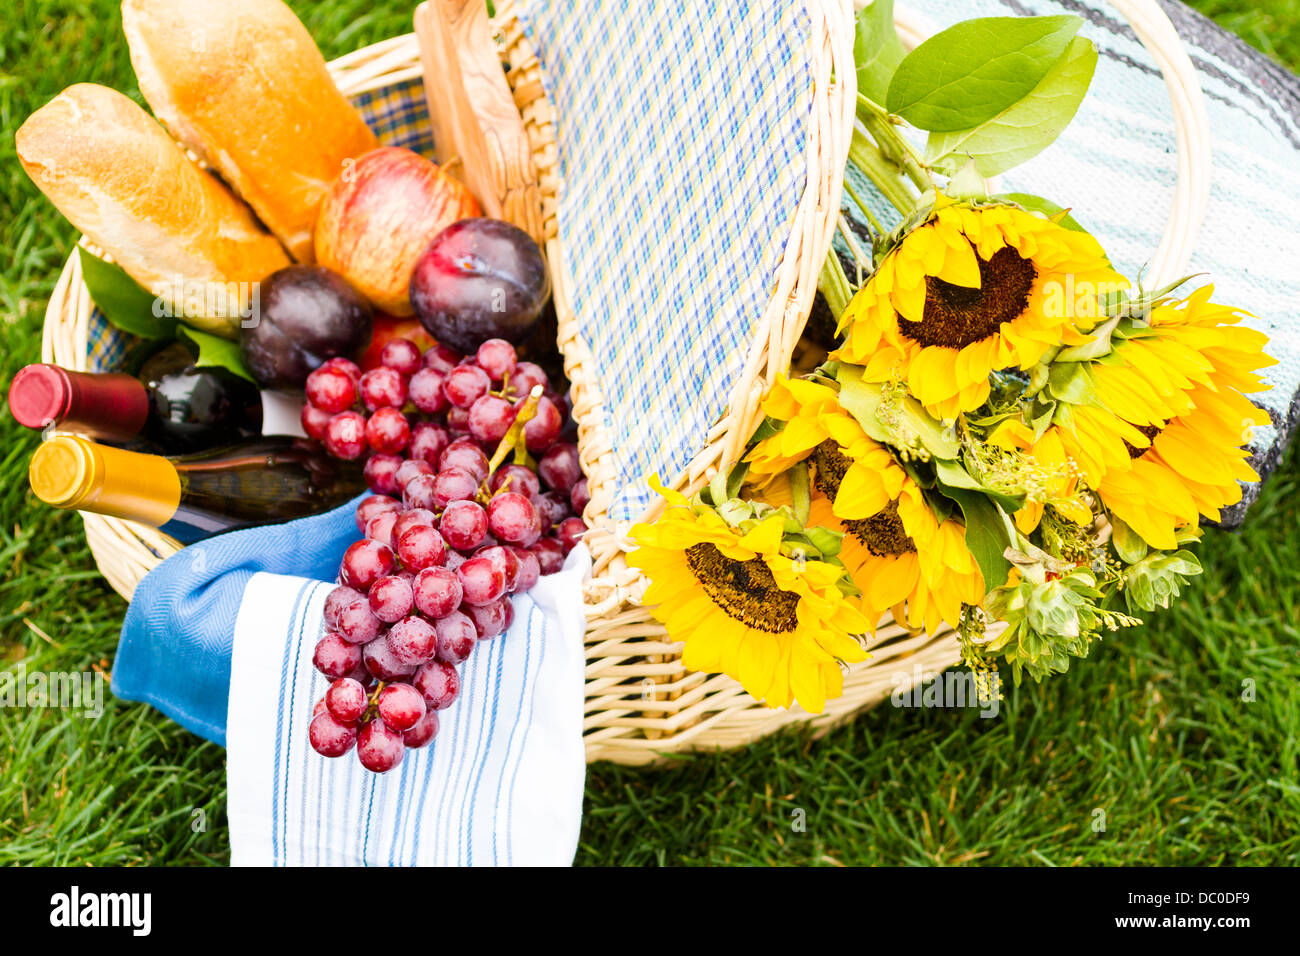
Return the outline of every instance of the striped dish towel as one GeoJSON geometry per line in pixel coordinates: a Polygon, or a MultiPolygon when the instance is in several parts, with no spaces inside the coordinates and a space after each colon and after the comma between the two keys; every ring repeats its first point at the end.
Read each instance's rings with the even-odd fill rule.
{"type": "Polygon", "coordinates": [[[250,580],[235,628],[227,764],[232,865],[568,865],[577,847],[585,764],[582,741],[583,621],[579,592],[585,551],[574,553],[567,571],[543,578],[530,595],[515,598],[516,620],[508,634],[480,645],[461,668],[462,696],[440,715],[440,730],[432,745],[407,753],[400,767],[382,776],[366,772],[351,753],[340,759],[324,759],[310,748],[306,735],[314,704],[329,683],[312,667],[311,656],[329,583],[261,573],[250,580]]]}
{"type": "Polygon", "coordinates": [[[322,630],[322,609],[339,556],[356,536],[354,502],[326,514],[278,525],[231,532],[192,545],[158,565],[138,586],[125,619],[111,683],[116,696],[149,703],[204,738],[227,746],[228,811],[233,865],[568,865],[578,841],[585,767],[582,733],[585,664],[582,586],[591,557],[582,545],[571,553],[562,572],[544,577],[528,594],[514,596],[515,620],[507,634],[479,644],[461,668],[461,697],[441,714],[439,734],[425,749],[408,751],[400,767],[380,777],[361,769],[354,752],[336,760],[319,756],[308,744],[307,725],[329,682],[312,665],[313,650],[322,630]]]}

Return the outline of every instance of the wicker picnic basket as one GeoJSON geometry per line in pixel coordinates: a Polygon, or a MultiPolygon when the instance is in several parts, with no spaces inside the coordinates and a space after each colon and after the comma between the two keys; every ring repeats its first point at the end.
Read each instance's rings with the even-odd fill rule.
{"type": "MultiPolygon", "coordinates": [[[[586,513],[594,569],[587,587],[585,730],[587,759],[644,765],[677,751],[735,748],[797,721],[825,728],[911,684],[915,674],[937,672],[959,661],[953,632],[919,633],[890,622],[881,626],[869,647],[871,657],[847,672],[843,694],[818,715],[765,708],[729,677],[691,672],[682,667],[680,649],[638,601],[646,583],[625,563],[627,522],[612,522],[605,513],[615,492],[610,443],[602,428],[602,401],[593,356],[584,343],[568,295],[572,286],[558,238],[556,115],[545,94],[540,69],[512,3],[499,1],[491,23],[496,52],[526,136],[536,187],[517,196],[513,217],[543,241],[552,273],[561,349],[569,379],[582,459],[593,497],[586,513]]],[[[731,391],[729,409],[701,440],[699,452],[674,485],[688,491],[701,487],[718,467],[735,463],[759,420],[759,401],[776,376],[788,368],[808,314],[839,209],[842,175],[854,121],[853,10],[849,0],[805,0],[809,13],[811,78],[816,92],[808,139],[808,175],[767,309],[758,325],[742,372],[731,391]]],[[[1112,0],[1164,74],[1171,100],[1178,153],[1177,187],[1167,229],[1146,273],[1156,285],[1183,273],[1207,206],[1211,167],[1208,122],[1196,73],[1169,20],[1154,0],[1112,0]]],[[[84,513],[88,544],[110,586],[128,599],[143,575],[182,546],[154,529],[108,517],[84,513]]],[[[42,359],[76,369],[87,369],[93,308],[74,252],[59,278],[48,306],[42,345],[42,359]]],[[[423,74],[416,37],[413,33],[374,44],[329,64],[342,92],[353,97],[415,80],[423,74]]],[[[910,48],[934,31],[901,9],[897,16],[901,37],[910,48]]],[[[430,0],[431,4],[455,8],[460,0],[430,0]]]]}

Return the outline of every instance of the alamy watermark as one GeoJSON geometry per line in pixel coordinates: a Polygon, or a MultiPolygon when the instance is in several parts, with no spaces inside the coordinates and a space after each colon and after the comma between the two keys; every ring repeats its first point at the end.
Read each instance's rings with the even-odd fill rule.
{"type": "Polygon", "coordinates": [[[156,318],[238,318],[243,328],[254,328],[260,320],[261,296],[261,282],[235,282],[199,281],[177,275],[168,280],[155,283],[149,290],[154,297],[153,313],[156,318]]]}
{"type": "Polygon", "coordinates": [[[982,718],[995,718],[1000,710],[1000,681],[996,672],[989,675],[985,687],[981,688],[979,678],[970,671],[952,670],[941,672],[925,671],[919,663],[914,665],[911,672],[897,671],[890,676],[894,689],[891,694],[891,704],[896,707],[941,708],[978,708],[982,718]]]}
{"type": "Polygon", "coordinates": [[[1149,303],[1146,299],[1134,300],[1127,298],[1127,286],[1120,283],[1076,279],[1074,273],[1068,273],[1063,280],[1051,280],[1044,283],[1042,308],[1044,316],[1051,319],[1098,320],[1117,315],[1141,321],[1149,319],[1150,312],[1149,303]]]}
{"type": "Polygon", "coordinates": [[[51,896],[49,924],[56,928],[127,928],[137,937],[151,935],[152,894],[145,892],[83,892],[78,885],[72,885],[67,893],[57,893],[51,896]]]}
{"type": "Polygon", "coordinates": [[[105,678],[99,671],[75,672],[58,672],[28,671],[25,661],[20,663],[15,670],[0,672],[0,708],[34,709],[41,708],[81,711],[84,717],[96,719],[102,716],[105,696],[104,692],[105,678]]]}

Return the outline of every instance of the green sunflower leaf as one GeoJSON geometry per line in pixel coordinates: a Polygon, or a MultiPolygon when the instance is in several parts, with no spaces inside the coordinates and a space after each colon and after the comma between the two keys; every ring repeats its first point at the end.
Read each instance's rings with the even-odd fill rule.
{"type": "Polygon", "coordinates": [[[861,370],[853,366],[843,365],[837,376],[841,386],[839,397],[840,403],[858,422],[869,436],[879,442],[887,441],[888,431],[876,417],[882,401],[882,388],[878,384],[864,383],[861,378],[861,370]]]}
{"type": "Polygon", "coordinates": [[[925,41],[903,59],[892,76],[885,102],[888,109],[919,128],[937,133],[965,130],[991,120],[1031,94],[1066,52],[1084,21],[1074,16],[1044,17],[990,17],[962,21],[925,41]]]}
{"type": "Polygon", "coordinates": [[[894,0],[875,0],[860,11],[857,17],[854,48],[858,91],[878,104],[885,103],[891,80],[899,64],[907,56],[894,26],[894,0]]]}
{"type": "Polygon", "coordinates": [[[955,199],[969,201],[973,203],[986,202],[990,199],[988,191],[987,182],[979,173],[973,160],[969,160],[957,173],[950,178],[945,190],[946,194],[955,199]]]}
{"type": "Polygon", "coordinates": [[[784,428],[786,423],[770,417],[765,417],[763,421],[758,427],[750,440],[750,444],[755,444],[768,438],[780,433],[784,428]]]}
{"type": "Polygon", "coordinates": [[[978,492],[987,496],[1005,511],[1013,513],[1024,506],[1025,495],[1011,495],[996,491],[986,486],[965,467],[957,462],[938,459],[935,463],[935,471],[939,489],[942,494],[948,494],[950,490],[959,489],[978,492]]]}
{"type": "Polygon", "coordinates": [[[1109,518],[1112,529],[1111,541],[1118,556],[1127,564],[1136,564],[1147,556],[1149,549],[1145,541],[1124,522],[1112,513],[1109,518]]]}
{"type": "Polygon", "coordinates": [[[962,512],[966,527],[966,542],[982,573],[986,591],[995,589],[1005,584],[1011,565],[1004,552],[1015,542],[1008,539],[1005,521],[998,508],[984,493],[965,489],[947,489],[945,495],[955,501],[962,512]]]}
{"type": "Polygon", "coordinates": [[[1035,443],[1040,440],[1052,423],[1055,415],[1057,405],[1056,401],[1047,401],[1042,403],[1041,409],[1032,421],[1033,436],[1035,443]]]}
{"type": "Polygon", "coordinates": [[[742,461],[735,466],[731,471],[726,484],[726,494],[728,498],[733,498],[737,497],[744,482],[750,467],[748,462],[742,461]]]}
{"type": "Polygon", "coordinates": [[[977,491],[985,490],[983,485],[974,478],[970,474],[962,465],[954,461],[941,460],[936,463],[936,477],[940,483],[950,488],[966,489],[977,491]]]}
{"type": "Polygon", "coordinates": [[[1097,400],[1095,385],[1087,364],[1083,362],[1066,362],[1051,365],[1048,387],[1053,397],[1061,402],[1076,405],[1096,404],[1097,400]]]}
{"type": "Polygon", "coordinates": [[[1113,349],[1113,337],[1120,320],[1120,316],[1115,316],[1092,331],[1092,340],[1084,344],[1063,349],[1057,355],[1055,360],[1059,362],[1079,362],[1097,359],[1110,353],[1113,349]]]}
{"type": "Polygon", "coordinates": [[[99,258],[81,247],[78,252],[84,282],[92,300],[114,326],[126,332],[147,339],[168,339],[174,335],[178,324],[176,318],[158,315],[155,309],[156,298],[141,286],[119,266],[99,258]]]}
{"type": "Polygon", "coordinates": [[[862,368],[845,364],[840,366],[837,375],[840,386],[840,404],[854,416],[869,437],[893,447],[909,447],[919,444],[935,459],[956,460],[960,454],[960,444],[954,432],[928,414],[920,403],[909,395],[894,393],[886,395],[884,385],[862,381],[862,368]]]}
{"type": "Polygon", "coordinates": [[[926,147],[926,162],[941,173],[952,176],[969,160],[973,159],[980,174],[986,177],[999,175],[1037,155],[1056,139],[1073,118],[1091,82],[1098,56],[1095,45],[1088,39],[1074,38],[1063,55],[1028,94],[996,115],[968,128],[932,132],[926,147]]]}
{"type": "Polygon", "coordinates": [[[835,557],[841,549],[843,537],[843,533],[828,528],[814,527],[805,528],[805,534],[810,543],[825,557],[835,557]]]}

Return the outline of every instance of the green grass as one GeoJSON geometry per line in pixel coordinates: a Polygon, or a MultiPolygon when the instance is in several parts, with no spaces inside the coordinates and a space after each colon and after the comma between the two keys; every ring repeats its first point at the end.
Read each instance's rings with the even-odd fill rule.
{"type": "MultiPolygon", "coordinates": [[[[579,863],[666,863],[1295,864],[1300,858],[1300,791],[1295,734],[1300,725],[1299,538],[1295,533],[1300,465],[1294,454],[1266,490],[1244,535],[1210,532],[1202,549],[1207,573],[1183,603],[1145,629],[1102,644],[1090,659],[1059,679],[1010,693],[998,720],[982,720],[972,711],[880,708],[816,741],[795,730],[733,753],[693,757],[668,770],[590,769],[579,863]],[[1254,682],[1254,702],[1242,700],[1246,681],[1254,682]]],[[[222,864],[228,859],[223,750],[200,741],[147,707],[109,700],[97,721],[38,708],[0,712],[0,864],[222,864]]],[[[0,246],[5,253],[0,285],[0,383],[38,356],[43,307],[75,233],[34,190],[13,156],[13,132],[29,113],[73,80],[102,82],[136,95],[114,0],[20,0],[8,7],[0,44],[0,246]]],[[[26,489],[24,466],[36,440],[3,412],[0,421],[0,662],[34,671],[109,670],[125,605],[97,576],[77,517],[35,506],[26,489]]],[[[409,28],[404,4],[377,14],[367,0],[294,3],[330,57],[409,28]]],[[[1247,0],[1200,0],[1199,7],[1294,67],[1300,60],[1300,2],[1288,0],[1261,9],[1247,0]]]]}

